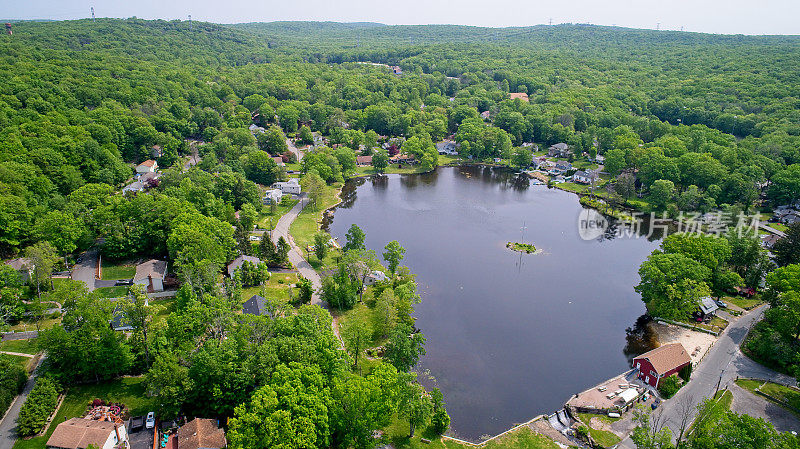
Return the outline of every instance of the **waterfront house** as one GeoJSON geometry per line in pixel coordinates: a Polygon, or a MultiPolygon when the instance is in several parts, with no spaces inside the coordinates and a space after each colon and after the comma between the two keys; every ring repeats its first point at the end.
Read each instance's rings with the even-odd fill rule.
{"type": "Polygon", "coordinates": [[[491,117],[491,112],[487,110],[480,113],[481,118],[485,120],[489,120],[491,117]]]}
{"type": "Polygon", "coordinates": [[[371,166],[373,157],[371,156],[358,156],[357,155],[356,160],[358,166],[371,166]]]}
{"type": "Polygon", "coordinates": [[[555,165],[555,168],[562,171],[562,172],[567,171],[573,169],[573,167],[571,163],[566,161],[557,161],[555,165]]]}
{"type": "Polygon", "coordinates": [[[151,172],[155,172],[158,167],[157,162],[151,159],[147,160],[136,166],[135,170],[137,174],[141,174],[151,172]]]}
{"type": "Polygon", "coordinates": [[[683,368],[691,363],[691,358],[681,343],[672,343],[660,346],[633,359],[633,366],[638,372],[637,377],[653,387],[657,388],[661,379],[676,374],[683,368]]]}
{"type": "Polygon", "coordinates": [[[233,277],[236,270],[240,268],[244,263],[245,261],[250,262],[254,265],[258,265],[262,261],[258,258],[253,256],[244,255],[240,255],[227,265],[227,272],[229,277],[233,277]]]}
{"type": "Polygon", "coordinates": [[[444,155],[458,155],[458,144],[450,140],[445,140],[436,144],[438,153],[444,155]]]}
{"type": "Polygon", "coordinates": [[[136,266],[135,274],[133,278],[133,283],[135,284],[144,286],[147,292],[159,292],[164,290],[163,281],[166,276],[167,270],[167,262],[162,260],[151,259],[136,266]]]}
{"type": "Polygon", "coordinates": [[[592,171],[576,171],[573,177],[573,181],[577,183],[587,184],[591,184],[592,182],[596,181],[597,177],[596,173],[592,171]]]}
{"type": "Polygon", "coordinates": [[[81,418],[72,418],[59,424],[46,443],[48,449],[84,449],[92,446],[98,449],[108,449],[124,447],[128,447],[128,435],[124,424],[111,421],[103,421],[81,418]]]}
{"type": "Polygon", "coordinates": [[[301,187],[297,178],[292,178],[285,182],[276,182],[273,187],[281,190],[283,194],[289,194],[300,195],[301,191],[301,187]]]}
{"type": "Polygon", "coordinates": [[[373,285],[378,282],[382,282],[388,280],[388,278],[382,271],[378,270],[373,270],[366,278],[364,284],[368,286],[373,285]]]}

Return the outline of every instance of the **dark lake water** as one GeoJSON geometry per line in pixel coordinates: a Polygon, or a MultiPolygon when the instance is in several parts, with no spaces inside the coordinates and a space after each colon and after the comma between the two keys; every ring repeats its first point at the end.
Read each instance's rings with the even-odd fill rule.
{"type": "Polygon", "coordinates": [[[442,168],[425,175],[394,175],[349,181],[343,190],[344,201],[336,211],[328,230],[342,242],[349,226],[356,222],[366,233],[367,246],[379,253],[390,240],[398,240],[407,250],[403,263],[416,273],[423,301],[416,309],[417,325],[427,337],[427,352],[416,369],[434,378],[422,378],[427,387],[438,386],[443,391],[455,435],[474,440],[485,434],[494,435],[539,414],[555,412],[572,395],[628,369],[630,352],[642,352],[639,332],[631,329],[646,309],[632,287],[638,282],[638,266],[659,243],[645,238],[621,238],[585,241],[579,237],[577,221],[582,208],[576,195],[543,186],[529,185],[528,180],[507,170],[476,166],[442,168]],[[542,250],[541,254],[521,255],[504,247],[507,241],[520,241],[523,222],[526,226],[524,240],[542,250]]]}

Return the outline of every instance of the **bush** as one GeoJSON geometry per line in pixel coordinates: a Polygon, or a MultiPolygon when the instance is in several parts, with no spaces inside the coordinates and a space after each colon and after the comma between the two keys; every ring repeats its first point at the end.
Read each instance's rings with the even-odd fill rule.
{"type": "Polygon", "coordinates": [[[2,416],[10,405],[14,398],[22,391],[27,379],[27,373],[24,368],[11,357],[0,353],[0,416],[2,416]]]}
{"type": "Polygon", "coordinates": [[[658,388],[659,392],[663,398],[668,399],[674,396],[681,387],[682,385],[681,381],[678,376],[672,375],[661,380],[658,388]]]}
{"type": "Polygon", "coordinates": [[[56,383],[51,379],[47,377],[41,377],[37,379],[35,387],[33,388],[26,401],[21,408],[19,416],[17,420],[17,432],[19,436],[25,437],[35,435],[41,431],[50,415],[54,412],[58,401],[59,389],[56,383]]]}
{"type": "Polygon", "coordinates": [[[436,410],[431,418],[431,427],[434,432],[438,435],[442,434],[449,428],[450,424],[450,418],[448,414],[444,408],[439,408],[441,409],[436,410]]]}
{"type": "Polygon", "coordinates": [[[680,370],[678,374],[680,378],[687,382],[689,381],[692,373],[692,364],[690,363],[680,370]]]}

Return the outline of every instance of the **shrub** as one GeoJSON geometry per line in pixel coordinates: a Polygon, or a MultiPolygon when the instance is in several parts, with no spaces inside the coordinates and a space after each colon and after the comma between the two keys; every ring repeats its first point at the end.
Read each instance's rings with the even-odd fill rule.
{"type": "Polygon", "coordinates": [[[17,422],[17,432],[20,436],[25,437],[35,435],[41,431],[50,415],[52,414],[56,407],[59,394],[58,387],[54,381],[47,377],[40,377],[22,407],[17,422]]]}
{"type": "Polygon", "coordinates": [[[14,398],[22,391],[27,379],[27,374],[24,368],[11,357],[0,353],[0,416],[2,416],[10,405],[14,398]]]}
{"type": "Polygon", "coordinates": [[[674,375],[664,378],[660,381],[658,389],[662,397],[666,399],[673,397],[682,386],[681,381],[677,376],[674,375]]]}
{"type": "Polygon", "coordinates": [[[689,381],[692,373],[692,364],[690,363],[680,370],[678,374],[680,378],[687,382],[689,381]]]}

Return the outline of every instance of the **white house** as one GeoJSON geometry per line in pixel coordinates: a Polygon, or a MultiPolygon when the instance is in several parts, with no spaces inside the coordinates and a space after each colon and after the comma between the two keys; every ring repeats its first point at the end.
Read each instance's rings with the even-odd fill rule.
{"type": "Polygon", "coordinates": [[[137,174],[141,174],[145,173],[154,172],[157,170],[158,166],[155,160],[150,159],[145,161],[138,165],[137,165],[135,169],[137,174]]]}
{"type": "Polygon", "coordinates": [[[164,290],[163,281],[166,276],[167,270],[167,261],[152,259],[136,266],[136,270],[133,279],[133,283],[144,286],[147,292],[159,292],[164,290]]]}
{"type": "Polygon", "coordinates": [[[128,435],[124,424],[110,421],[103,421],[81,418],[72,418],[58,425],[46,444],[49,449],[84,449],[91,445],[100,449],[111,449],[121,447],[128,447],[128,435]]]}
{"type": "Polygon", "coordinates": [[[143,190],[144,190],[144,184],[139,181],[135,181],[130,184],[126,185],[122,190],[122,194],[129,192],[139,192],[143,190]]]}
{"type": "Polygon", "coordinates": [[[382,271],[378,270],[373,270],[365,279],[365,285],[373,285],[377,282],[382,282],[388,280],[388,278],[382,271]]]}
{"type": "Polygon", "coordinates": [[[281,190],[283,194],[292,194],[299,195],[301,192],[301,187],[297,178],[292,178],[285,182],[276,182],[273,187],[281,190]]]}
{"type": "Polygon", "coordinates": [[[283,192],[279,189],[271,189],[266,191],[265,195],[263,198],[263,204],[267,205],[274,204],[278,204],[282,201],[283,192]]]}
{"type": "Polygon", "coordinates": [[[450,140],[445,140],[436,144],[437,150],[439,154],[448,155],[458,155],[458,144],[450,140]]]}
{"type": "Polygon", "coordinates": [[[573,176],[573,181],[577,183],[590,184],[597,179],[597,174],[592,171],[577,171],[573,176]]]}

